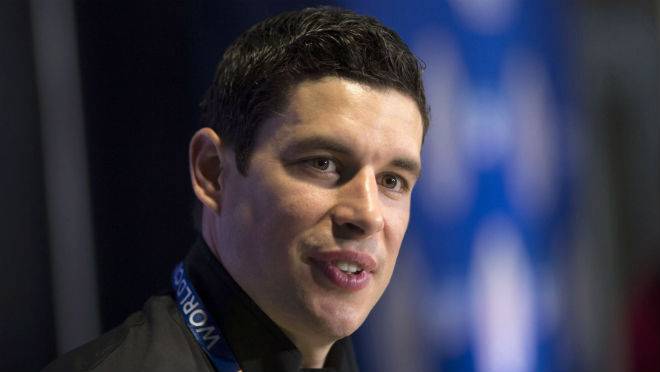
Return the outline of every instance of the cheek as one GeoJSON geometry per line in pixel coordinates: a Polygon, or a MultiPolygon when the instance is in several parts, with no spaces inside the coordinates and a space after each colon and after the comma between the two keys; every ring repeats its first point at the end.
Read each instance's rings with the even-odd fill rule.
{"type": "Polygon", "coordinates": [[[387,210],[387,223],[385,227],[384,236],[385,241],[384,244],[386,257],[385,258],[388,269],[384,278],[384,285],[387,285],[392,274],[408,224],[409,218],[409,210],[406,208],[402,208],[391,208],[387,210]]]}
{"type": "Polygon", "coordinates": [[[332,204],[332,197],[327,190],[316,187],[290,179],[286,180],[272,179],[274,180],[265,180],[265,185],[259,189],[263,190],[259,196],[259,206],[255,212],[263,224],[275,225],[278,230],[292,228],[304,224],[313,224],[326,215],[332,204]]]}
{"type": "Polygon", "coordinates": [[[385,210],[387,223],[385,227],[385,231],[386,247],[396,255],[397,254],[401,243],[403,239],[409,223],[409,205],[391,206],[385,210]]]}
{"type": "Polygon", "coordinates": [[[296,257],[300,246],[300,240],[306,236],[318,234],[318,228],[332,207],[332,194],[327,190],[313,187],[297,182],[269,182],[258,189],[262,191],[256,195],[250,208],[254,223],[258,230],[260,244],[264,250],[269,250],[263,253],[269,255],[272,259],[276,259],[275,255],[279,256],[279,261],[285,256],[296,257]]]}

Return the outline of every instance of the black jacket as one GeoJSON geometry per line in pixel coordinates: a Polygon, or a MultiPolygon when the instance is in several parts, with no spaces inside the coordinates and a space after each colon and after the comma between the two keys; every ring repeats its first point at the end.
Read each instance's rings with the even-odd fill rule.
{"type": "MultiPolygon", "coordinates": [[[[214,368],[183,321],[172,294],[151,297],[140,312],[134,313],[121,325],[89,343],[64,355],[47,366],[44,372],[76,371],[160,371],[214,371],[214,368]]],[[[183,261],[189,278],[206,308],[217,322],[222,334],[226,339],[243,372],[298,372],[301,360],[301,354],[284,334],[239,287],[211,252],[201,238],[183,261]]],[[[358,372],[350,338],[345,338],[335,343],[326,360],[325,368],[315,371],[358,372]]]]}

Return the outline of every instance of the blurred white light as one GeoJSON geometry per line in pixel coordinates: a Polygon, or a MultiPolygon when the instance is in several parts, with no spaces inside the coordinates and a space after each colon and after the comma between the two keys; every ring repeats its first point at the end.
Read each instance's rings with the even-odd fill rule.
{"type": "Polygon", "coordinates": [[[464,23],[473,30],[486,34],[493,34],[503,32],[512,22],[517,10],[518,0],[449,0],[449,4],[453,7],[464,23]]]}
{"type": "Polygon", "coordinates": [[[469,318],[468,303],[466,285],[462,277],[446,275],[440,282],[436,284],[437,288],[433,293],[429,293],[430,305],[425,308],[427,313],[425,324],[427,324],[428,339],[433,343],[441,347],[442,354],[449,357],[457,357],[464,353],[468,347],[469,335],[469,318]]]}
{"type": "Polygon", "coordinates": [[[473,87],[464,97],[461,107],[462,119],[458,124],[461,131],[462,149],[474,168],[484,170],[500,165],[510,153],[513,145],[513,132],[509,105],[505,97],[499,91],[483,87],[473,87]]]}
{"type": "Polygon", "coordinates": [[[518,209],[524,213],[527,218],[540,217],[550,212],[557,197],[559,187],[558,156],[559,144],[554,101],[550,90],[549,77],[541,61],[530,53],[512,52],[507,58],[503,75],[506,94],[510,97],[513,114],[513,132],[515,137],[513,155],[507,169],[507,182],[510,199],[518,209]]]}
{"type": "Polygon", "coordinates": [[[431,109],[432,122],[426,137],[423,153],[424,174],[418,186],[417,191],[425,202],[421,207],[430,215],[439,215],[449,219],[458,220],[469,211],[474,195],[474,174],[463,154],[458,124],[460,92],[465,90],[466,82],[463,61],[450,34],[435,30],[424,30],[417,39],[413,48],[427,66],[424,76],[427,99],[431,109]]]}
{"type": "Polygon", "coordinates": [[[533,282],[532,270],[520,236],[514,225],[503,216],[493,216],[484,220],[476,235],[473,254],[473,259],[469,276],[471,291],[471,310],[475,341],[477,370],[483,372],[527,372],[533,370],[535,358],[535,344],[533,282]]]}

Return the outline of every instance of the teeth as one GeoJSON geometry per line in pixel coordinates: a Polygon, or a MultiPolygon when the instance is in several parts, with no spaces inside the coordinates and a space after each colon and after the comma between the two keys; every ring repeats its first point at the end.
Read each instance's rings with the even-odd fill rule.
{"type": "Polygon", "coordinates": [[[337,261],[335,264],[336,268],[337,267],[341,270],[348,273],[355,273],[359,271],[362,271],[361,267],[354,263],[352,263],[341,261],[337,261]]]}

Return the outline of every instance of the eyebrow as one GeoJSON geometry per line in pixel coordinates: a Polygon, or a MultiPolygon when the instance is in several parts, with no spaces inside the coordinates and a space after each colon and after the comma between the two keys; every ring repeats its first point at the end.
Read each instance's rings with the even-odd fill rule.
{"type": "Polygon", "coordinates": [[[406,158],[395,158],[390,164],[390,165],[406,171],[414,175],[415,178],[418,179],[421,177],[421,166],[419,162],[415,160],[406,158]]]}
{"type": "MultiPolygon", "coordinates": [[[[348,146],[331,138],[320,136],[313,136],[294,142],[285,148],[284,153],[289,154],[289,155],[294,152],[302,152],[312,150],[325,150],[344,155],[353,155],[354,151],[348,146]]],[[[421,177],[421,164],[416,160],[405,157],[397,157],[390,162],[389,165],[402,170],[409,172],[417,178],[421,177]]]]}
{"type": "Polygon", "coordinates": [[[286,147],[286,153],[314,150],[325,150],[346,155],[352,154],[353,152],[349,147],[333,139],[321,136],[313,136],[294,142],[286,147]]]}

